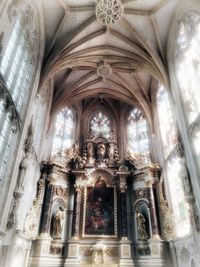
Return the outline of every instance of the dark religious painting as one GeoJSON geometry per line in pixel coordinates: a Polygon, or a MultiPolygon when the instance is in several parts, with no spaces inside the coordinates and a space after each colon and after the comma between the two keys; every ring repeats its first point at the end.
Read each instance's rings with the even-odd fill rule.
{"type": "Polygon", "coordinates": [[[102,181],[97,181],[94,187],[87,187],[85,192],[84,223],[84,235],[93,237],[98,236],[102,237],[110,236],[114,237],[115,233],[115,192],[113,187],[107,187],[104,181],[100,180],[102,181]]]}

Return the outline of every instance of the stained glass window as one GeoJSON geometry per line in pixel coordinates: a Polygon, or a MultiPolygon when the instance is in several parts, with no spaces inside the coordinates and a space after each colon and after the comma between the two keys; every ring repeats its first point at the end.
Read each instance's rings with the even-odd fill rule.
{"type": "Polygon", "coordinates": [[[24,104],[27,100],[29,87],[28,85],[32,77],[33,71],[33,61],[34,53],[30,52],[31,45],[29,43],[30,39],[28,38],[29,32],[25,26],[25,19],[22,15],[18,15],[17,19],[12,32],[7,46],[4,54],[3,55],[2,60],[0,64],[0,71],[5,81],[8,90],[12,97],[14,103],[18,112],[20,113],[21,117],[24,109],[24,104]]]}
{"type": "Polygon", "coordinates": [[[148,135],[147,122],[142,113],[139,109],[135,108],[131,111],[131,112],[128,118],[128,125],[127,129],[128,145],[129,152],[130,152],[135,155],[140,157],[143,161],[144,162],[149,162],[150,160],[149,138],[148,135]]]}
{"type": "Polygon", "coordinates": [[[91,120],[90,123],[90,130],[95,138],[101,136],[107,138],[107,139],[110,138],[111,132],[111,123],[109,119],[105,114],[100,111],[98,112],[97,112],[93,115],[91,120]]]}
{"type": "Polygon", "coordinates": [[[164,153],[164,156],[167,157],[177,143],[177,138],[176,131],[174,123],[173,118],[171,107],[167,91],[160,83],[158,90],[157,97],[157,107],[159,122],[160,130],[162,141],[164,153]]]}
{"type": "Polygon", "coordinates": [[[183,166],[180,158],[176,155],[171,159],[167,161],[167,168],[168,186],[169,186],[171,202],[175,217],[176,226],[176,233],[178,237],[184,236],[190,233],[190,229],[189,206],[185,199],[183,187],[183,182],[182,178],[185,178],[182,176],[186,174],[184,170],[185,166],[183,166]]]}
{"type": "Polygon", "coordinates": [[[62,155],[63,154],[65,149],[69,148],[73,145],[74,141],[75,125],[75,117],[73,112],[71,108],[67,107],[65,108],[57,114],[55,126],[55,129],[53,141],[52,154],[56,154],[59,153],[62,155]]]}
{"type": "Polygon", "coordinates": [[[199,88],[200,82],[200,24],[200,16],[197,12],[193,12],[186,15],[180,20],[177,37],[177,45],[175,59],[175,64],[177,72],[176,74],[177,76],[178,86],[180,91],[184,106],[185,114],[187,120],[188,130],[193,146],[195,152],[198,159],[199,169],[200,165],[199,157],[200,153],[199,149],[200,139],[200,127],[199,123],[200,115],[200,92],[199,88]]]}
{"type": "Polygon", "coordinates": [[[178,155],[176,149],[177,141],[177,135],[174,120],[172,114],[172,110],[167,90],[163,85],[159,84],[158,88],[157,99],[157,110],[159,122],[161,138],[166,166],[167,182],[169,190],[171,204],[175,217],[176,226],[177,230],[177,236],[183,236],[189,234],[190,230],[190,222],[187,202],[185,200],[183,183],[185,178],[182,176],[187,175],[185,169],[186,168],[183,164],[182,159],[178,155]]]}
{"type": "Polygon", "coordinates": [[[33,75],[37,48],[37,43],[35,39],[36,29],[36,24],[34,18],[34,12],[28,4],[24,9],[16,18],[11,34],[0,62],[0,71],[7,89],[12,99],[14,106],[6,109],[7,104],[4,98],[0,96],[0,155],[2,160],[0,162],[0,180],[2,180],[5,175],[5,170],[8,169],[8,158],[11,165],[11,160],[10,155],[13,147],[12,143],[17,139],[18,135],[14,133],[14,129],[12,121],[12,116],[10,110],[15,108],[23,124],[23,122],[30,94],[30,86],[33,75]]]}

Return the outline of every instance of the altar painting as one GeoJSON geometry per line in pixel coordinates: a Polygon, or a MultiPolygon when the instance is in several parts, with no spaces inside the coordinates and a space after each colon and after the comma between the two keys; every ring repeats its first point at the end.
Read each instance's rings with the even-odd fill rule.
{"type": "Polygon", "coordinates": [[[88,187],[85,189],[84,210],[84,223],[83,228],[84,236],[93,237],[114,237],[116,232],[115,221],[115,191],[114,187],[107,187],[104,182],[100,181],[95,184],[95,187],[88,187]]]}

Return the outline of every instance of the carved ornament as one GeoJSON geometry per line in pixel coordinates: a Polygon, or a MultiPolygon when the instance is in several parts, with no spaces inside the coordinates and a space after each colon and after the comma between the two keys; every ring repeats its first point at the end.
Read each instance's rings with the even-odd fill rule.
{"type": "Polygon", "coordinates": [[[97,67],[97,75],[103,78],[104,79],[110,77],[112,74],[112,68],[109,64],[105,63],[104,64],[97,67]]]}
{"type": "Polygon", "coordinates": [[[27,236],[31,239],[35,239],[37,237],[38,233],[39,223],[39,219],[40,215],[41,207],[38,203],[37,201],[36,201],[31,208],[31,209],[27,215],[24,226],[24,231],[27,236]]]}
{"type": "Polygon", "coordinates": [[[62,187],[63,186],[56,186],[55,189],[55,194],[60,197],[65,198],[67,198],[68,194],[68,190],[67,189],[62,187]]]}
{"type": "Polygon", "coordinates": [[[162,226],[163,234],[163,238],[166,240],[170,240],[174,238],[175,236],[175,222],[174,215],[170,209],[167,204],[167,201],[164,199],[162,186],[163,182],[163,178],[161,176],[158,187],[159,197],[160,210],[161,214],[162,222],[163,228],[162,226]]]}
{"type": "Polygon", "coordinates": [[[149,195],[149,191],[148,188],[138,188],[138,189],[134,191],[134,199],[137,200],[143,198],[144,198],[148,199],[149,195]]]}
{"type": "Polygon", "coordinates": [[[98,21],[102,24],[108,26],[112,25],[121,20],[124,12],[124,9],[122,4],[120,0],[97,0],[96,9],[96,16],[98,21]]]}

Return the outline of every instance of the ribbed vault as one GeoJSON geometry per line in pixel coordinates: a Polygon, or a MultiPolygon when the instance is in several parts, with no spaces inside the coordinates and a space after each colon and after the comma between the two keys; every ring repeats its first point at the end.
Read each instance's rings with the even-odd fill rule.
{"type": "MultiPolygon", "coordinates": [[[[128,104],[139,106],[151,122],[151,88],[152,80],[157,80],[168,86],[168,77],[165,64],[164,51],[164,41],[166,40],[167,32],[160,28],[157,23],[160,18],[160,14],[165,10],[165,16],[171,16],[178,1],[155,0],[151,1],[131,1],[125,0],[120,2],[123,12],[123,16],[116,23],[107,25],[100,22],[95,15],[96,7],[101,1],[86,1],[58,0],[53,6],[56,16],[51,19],[54,23],[54,30],[47,32],[47,46],[41,81],[41,88],[50,79],[54,81],[55,88],[52,107],[52,111],[69,104],[88,98],[95,97],[101,94],[106,97],[120,100],[128,104]]],[[[43,0],[46,8],[48,1],[43,0]]],[[[50,19],[46,17],[46,24],[50,19]]]]}

